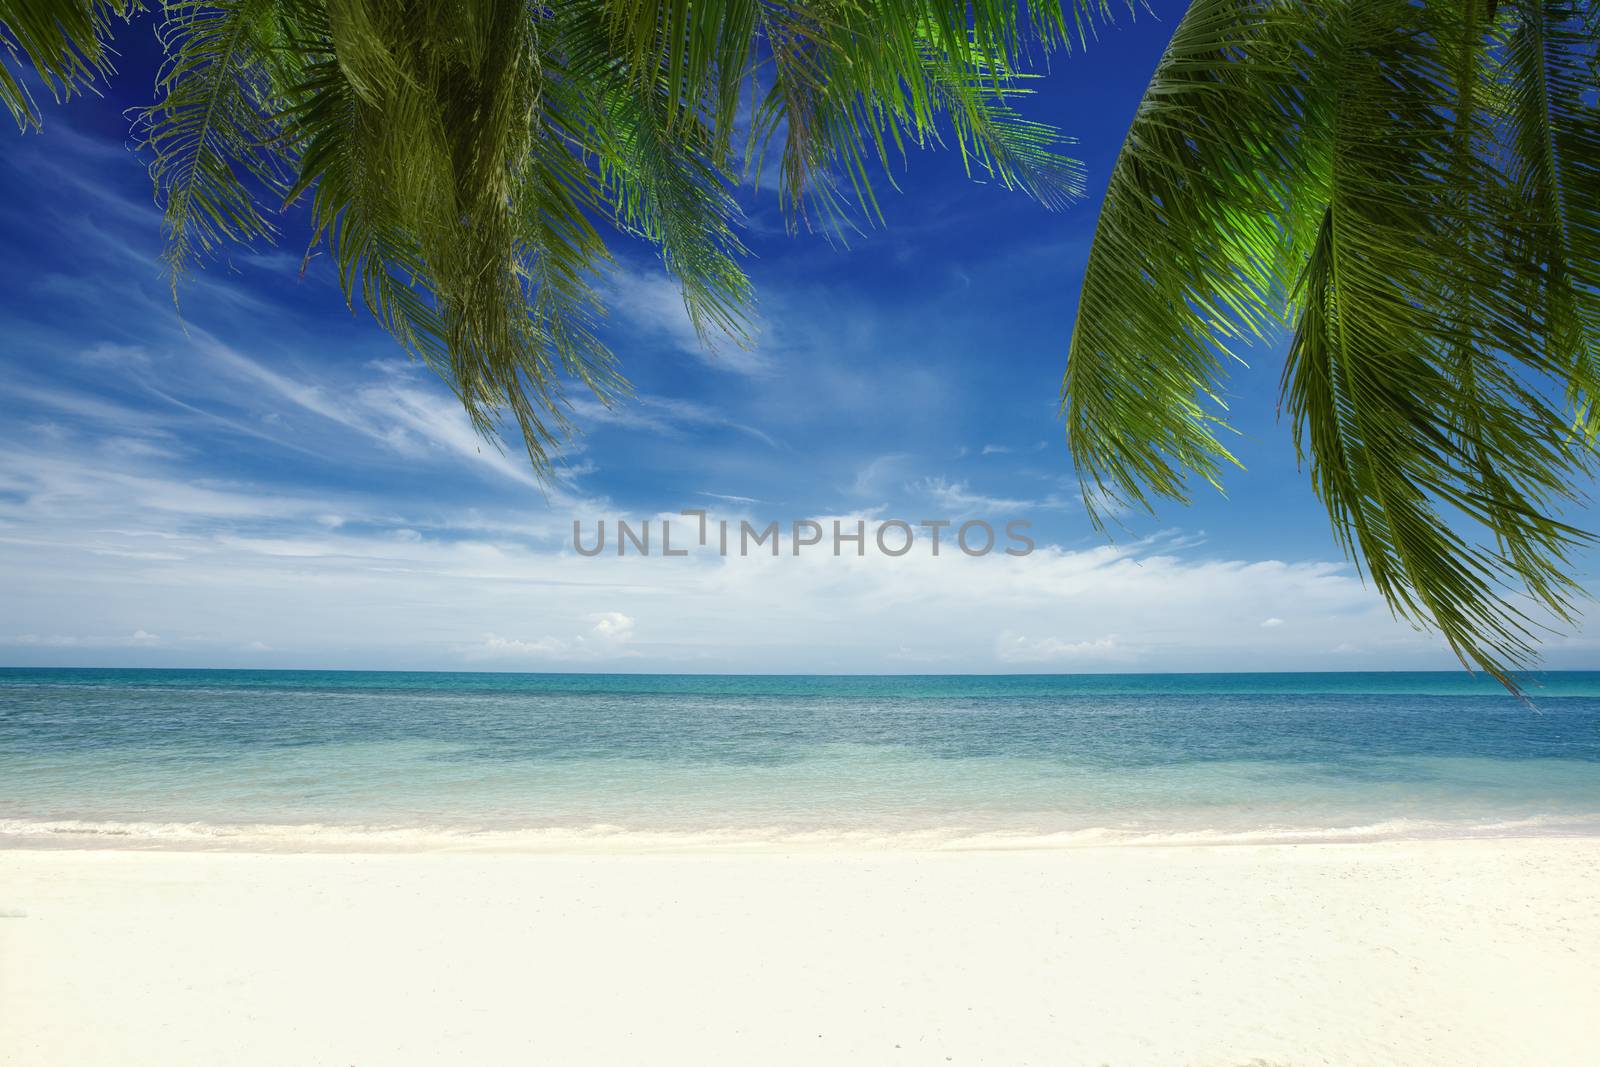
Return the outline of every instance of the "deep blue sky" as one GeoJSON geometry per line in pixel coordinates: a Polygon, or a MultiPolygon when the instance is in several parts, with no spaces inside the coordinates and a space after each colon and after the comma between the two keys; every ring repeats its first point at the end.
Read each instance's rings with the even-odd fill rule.
{"type": "MultiPolygon", "coordinates": [[[[1023,109],[1073,135],[1089,176],[1089,197],[1059,214],[963,174],[955,152],[915,153],[882,199],[887,224],[839,249],[814,236],[784,236],[772,191],[748,198],[750,269],[760,294],[761,337],[753,352],[708,357],[691,338],[675,290],[645,247],[619,241],[609,335],[639,398],[618,412],[577,405],[584,437],[569,451],[564,481],[542,492],[516,455],[478,446],[446,391],[405,358],[364,313],[349,313],[322,259],[300,276],[303,218],[290,214],[281,247],[227,254],[184,286],[181,324],[158,266],[161,229],[143,166],[128,149],[125,109],[148,101],[155,57],[149,21],[123,32],[121,70],[104,95],[47,107],[44,133],[11,136],[0,166],[0,311],[6,342],[0,349],[0,663],[754,671],[1026,671],[1447,667],[1454,661],[1431,640],[1395,623],[1342,559],[1275,414],[1281,347],[1262,348],[1231,382],[1240,470],[1229,478],[1227,499],[1201,490],[1194,505],[1128,521],[1109,547],[1078,505],[1056,405],[1067,339],[1098,200],[1127,123],[1180,9],[1157,2],[1154,14],[1119,18],[1086,53],[1059,60],[1023,109]],[[1026,559],[716,560],[575,559],[569,547],[572,518],[645,517],[695,506],[764,522],[815,516],[1030,518],[1041,549],[1026,559]]],[[[1550,666],[1596,667],[1593,642],[1579,634],[1550,644],[1550,666]]]]}

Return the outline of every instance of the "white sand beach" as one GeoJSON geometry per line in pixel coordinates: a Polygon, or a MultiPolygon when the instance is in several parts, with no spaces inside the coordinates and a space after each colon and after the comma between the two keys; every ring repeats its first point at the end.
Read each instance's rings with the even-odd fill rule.
{"type": "Polygon", "coordinates": [[[136,1065],[648,1064],[1345,1065],[1594,1065],[1600,1038],[1600,839],[1549,839],[944,852],[824,849],[708,852],[330,854],[33,850],[0,852],[0,1062],[17,1067],[136,1065]]]}

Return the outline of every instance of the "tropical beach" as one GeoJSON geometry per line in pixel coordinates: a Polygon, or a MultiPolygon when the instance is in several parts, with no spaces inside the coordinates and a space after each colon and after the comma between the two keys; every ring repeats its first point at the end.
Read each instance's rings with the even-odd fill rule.
{"type": "Polygon", "coordinates": [[[1065,1067],[1593,1067],[1600,1044],[1600,541],[1592,526],[1600,437],[1600,0],[1195,0],[1022,2],[695,0],[0,0],[0,106],[17,124],[0,169],[0,1067],[362,1067],[493,1063],[1065,1067]]]}
{"type": "Polygon", "coordinates": [[[840,678],[299,672],[13,670],[0,672],[0,1005],[0,1040],[14,1064],[581,1062],[1208,1064],[1586,1064],[1600,1032],[1600,911],[1591,888],[1600,867],[1600,674],[1567,672],[1526,679],[1541,701],[1531,709],[1464,673],[840,678]]]}

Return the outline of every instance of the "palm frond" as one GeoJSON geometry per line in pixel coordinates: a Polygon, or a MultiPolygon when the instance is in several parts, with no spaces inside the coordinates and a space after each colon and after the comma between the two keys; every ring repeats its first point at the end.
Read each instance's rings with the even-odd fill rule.
{"type": "Polygon", "coordinates": [[[144,8],[140,0],[0,0],[0,98],[22,130],[41,126],[41,114],[26,84],[29,70],[57,100],[89,88],[112,72],[111,31],[116,20],[125,20],[144,8]]]}
{"type": "Polygon", "coordinates": [[[1529,295],[1540,304],[1549,339],[1569,368],[1569,392],[1578,426],[1593,440],[1600,431],[1600,315],[1600,167],[1600,80],[1595,77],[1599,23],[1594,10],[1566,0],[1517,0],[1499,27],[1497,61],[1508,101],[1510,180],[1534,216],[1512,253],[1543,273],[1543,290],[1529,295]]]}
{"type": "Polygon", "coordinates": [[[1561,518],[1594,458],[1587,441],[1571,432],[1572,407],[1563,394],[1591,395],[1593,268],[1600,246],[1588,209],[1597,154],[1574,72],[1592,59],[1569,10],[1529,0],[1526,11],[1493,16],[1472,0],[1421,5],[1402,0],[1347,0],[1321,5],[1314,20],[1298,4],[1197,2],[1152,83],[1111,185],[1084,285],[1064,386],[1069,442],[1087,486],[1115,500],[1183,499],[1186,474],[1215,480],[1229,457],[1216,436],[1222,364],[1232,345],[1274,336],[1277,320],[1293,323],[1282,393],[1299,449],[1343,546],[1399,615],[1436,628],[1460,657],[1514,687],[1510,671],[1530,664],[1539,636],[1573,616],[1570,552],[1588,536],[1561,518]]]}
{"type": "MultiPolygon", "coordinates": [[[[779,194],[793,225],[802,222],[830,232],[859,218],[881,219],[874,176],[891,172],[910,148],[941,144],[948,128],[970,169],[974,165],[1010,188],[1020,188],[1049,207],[1062,206],[1081,193],[1081,170],[1060,152],[1065,143],[1053,130],[1018,119],[1007,103],[1020,93],[1033,48],[1042,56],[1072,44],[1068,16],[1059,6],[1020,11],[1015,5],[994,3],[967,5],[879,0],[869,3],[762,5],[758,15],[764,67],[771,72],[752,123],[747,161],[765,159],[770,142],[781,139],[779,194]]],[[[1105,7],[1087,2],[1073,8],[1071,27],[1087,28],[1087,16],[1106,17],[1105,7]]]]}
{"type": "Polygon", "coordinates": [[[1196,0],[1178,26],[1130,128],[1112,173],[1096,229],[1074,325],[1063,391],[1068,443],[1096,522],[1103,507],[1152,504],[1151,495],[1187,501],[1186,476],[1194,473],[1215,486],[1225,465],[1237,462],[1217,435],[1223,403],[1224,362],[1241,344],[1263,336],[1282,319],[1271,298],[1284,292],[1285,207],[1290,194],[1282,173],[1299,162],[1287,51],[1277,39],[1270,5],[1236,0],[1196,0]]]}
{"type": "Polygon", "coordinates": [[[170,2],[159,34],[168,57],[157,80],[157,103],[139,112],[134,125],[150,158],[149,168],[164,214],[168,242],[165,257],[176,293],[183,272],[225,244],[272,237],[276,230],[264,213],[267,196],[283,187],[289,175],[278,140],[280,135],[268,72],[270,55],[279,47],[274,0],[221,0],[214,2],[170,2]]]}
{"type": "Polygon", "coordinates": [[[514,423],[537,471],[548,470],[552,446],[568,432],[562,402],[563,377],[575,376],[602,393],[617,386],[609,355],[594,337],[589,315],[599,307],[587,283],[606,258],[603,245],[582,213],[596,202],[589,182],[545,109],[535,10],[519,0],[452,5],[393,5],[347,0],[297,16],[299,67],[277,74],[290,105],[281,116],[301,153],[299,177],[288,193],[290,199],[310,190],[317,238],[327,241],[348,297],[363,302],[386,328],[452,386],[479,432],[495,439],[503,417],[514,423]]]}

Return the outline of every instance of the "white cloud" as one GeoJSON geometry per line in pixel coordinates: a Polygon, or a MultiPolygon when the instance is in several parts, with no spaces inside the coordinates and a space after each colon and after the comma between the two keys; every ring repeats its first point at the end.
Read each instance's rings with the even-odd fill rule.
{"type": "Polygon", "coordinates": [[[16,647],[65,648],[135,648],[156,646],[162,643],[161,636],[139,629],[130,634],[113,636],[85,636],[61,634],[39,635],[30,633],[8,636],[0,635],[0,644],[16,647]]]}
{"type": "MultiPolygon", "coordinates": [[[[553,507],[527,513],[414,516],[376,513],[352,499],[306,500],[287,510],[279,498],[202,492],[182,521],[142,508],[135,494],[112,481],[116,499],[54,492],[43,503],[0,504],[0,518],[23,521],[29,535],[0,541],[0,587],[7,591],[7,617],[0,630],[14,661],[153,664],[242,664],[578,669],[603,664],[630,669],[827,672],[938,668],[946,671],[1315,668],[1333,659],[1328,650],[1357,640],[1381,653],[1344,656],[1339,665],[1450,666],[1447,651],[1394,620],[1343,564],[1184,558],[1179,535],[1077,549],[1043,545],[1029,557],[929,555],[925,540],[903,558],[810,551],[723,558],[684,539],[688,558],[577,557],[570,548],[572,513],[553,507]],[[1296,625],[1277,631],[1269,659],[1251,638],[1274,604],[1296,603],[1296,625]],[[85,618],[101,619],[102,634],[134,635],[89,645],[78,627],[85,618]],[[346,519],[340,526],[316,521],[332,513],[346,519]]],[[[870,540],[875,520],[859,514],[819,517],[824,526],[865,520],[870,540]]]]}
{"type": "Polygon", "coordinates": [[[532,641],[502,638],[490,632],[482,643],[485,654],[496,657],[501,655],[552,657],[559,656],[567,650],[568,644],[555,638],[547,637],[532,641]]]}
{"type": "Polygon", "coordinates": [[[1026,664],[1071,663],[1082,666],[1115,662],[1125,663],[1137,657],[1134,651],[1122,645],[1117,635],[1111,634],[1099,638],[1074,641],[1066,641],[1053,637],[1030,639],[1020,634],[1004,633],[996,641],[996,657],[1000,662],[1026,664]]]}
{"type": "Polygon", "coordinates": [[[1268,617],[1260,623],[1261,628],[1277,628],[1284,625],[1284,619],[1277,617],[1268,617]]]}
{"type": "Polygon", "coordinates": [[[1006,513],[1018,513],[1044,510],[1051,511],[1065,510],[1074,506],[1075,501],[1052,494],[1043,498],[1013,498],[988,495],[971,490],[967,482],[950,482],[941,477],[924,479],[911,487],[929,496],[948,514],[957,516],[1006,513]]]}
{"type": "Polygon", "coordinates": [[[620,612],[606,612],[594,616],[594,625],[592,631],[594,638],[601,641],[619,645],[632,639],[634,622],[632,618],[620,612]]]}
{"type": "Polygon", "coordinates": [[[493,633],[486,635],[481,645],[464,650],[468,659],[530,658],[571,663],[621,658],[630,655],[627,646],[634,636],[632,618],[621,612],[612,611],[589,615],[587,619],[592,625],[585,631],[568,638],[546,636],[534,639],[503,638],[493,633]]]}

